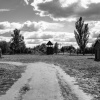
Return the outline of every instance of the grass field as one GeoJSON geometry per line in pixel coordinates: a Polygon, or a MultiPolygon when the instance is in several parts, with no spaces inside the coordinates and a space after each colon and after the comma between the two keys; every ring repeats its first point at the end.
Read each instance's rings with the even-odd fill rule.
{"type": "MultiPolygon", "coordinates": [[[[61,66],[61,68],[63,68],[66,73],[73,77],[75,77],[80,87],[87,93],[89,93],[95,97],[95,99],[93,100],[100,100],[100,62],[98,62],[94,61],[94,56],[88,55],[82,56],[78,56],[74,55],[70,56],[67,54],[65,55],[48,55],[50,56],[44,55],[3,55],[3,56],[0,60],[1,61],[11,61],[27,63],[31,63],[41,61],[49,63],[53,63],[53,64],[61,66]]],[[[16,74],[17,73],[19,72],[19,75],[22,73],[24,69],[24,68],[17,67],[17,68],[14,67],[13,71],[17,70],[16,74]]],[[[8,66],[7,68],[11,67],[7,65],[8,66]]],[[[2,66],[1,63],[0,66],[2,66]]],[[[5,66],[4,68],[6,68],[5,66]]],[[[17,76],[19,77],[21,76],[19,76],[17,76]]],[[[1,83],[0,85],[1,87],[1,83]]]]}
{"type": "Polygon", "coordinates": [[[15,82],[21,77],[21,73],[24,72],[25,68],[25,66],[21,67],[22,66],[17,66],[6,64],[0,64],[0,95],[4,95],[6,92],[14,83],[15,82]]]}

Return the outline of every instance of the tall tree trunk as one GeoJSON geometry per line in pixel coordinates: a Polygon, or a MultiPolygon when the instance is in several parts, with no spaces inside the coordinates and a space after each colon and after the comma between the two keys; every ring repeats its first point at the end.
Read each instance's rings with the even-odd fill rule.
{"type": "Polygon", "coordinates": [[[83,55],[85,55],[85,49],[82,50],[83,55]]]}

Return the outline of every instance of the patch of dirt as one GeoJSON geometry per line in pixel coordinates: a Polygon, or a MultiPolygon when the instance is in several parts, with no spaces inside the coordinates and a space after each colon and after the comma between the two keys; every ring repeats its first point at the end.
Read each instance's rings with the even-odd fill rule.
{"type": "Polygon", "coordinates": [[[23,97],[22,97],[25,93],[26,95],[26,92],[30,90],[30,88],[29,84],[26,84],[20,89],[19,93],[19,97],[18,95],[17,100],[23,100],[23,97]]]}
{"type": "Polygon", "coordinates": [[[19,93],[25,94],[26,92],[30,90],[30,86],[27,84],[26,84],[20,89],[19,93]]]}

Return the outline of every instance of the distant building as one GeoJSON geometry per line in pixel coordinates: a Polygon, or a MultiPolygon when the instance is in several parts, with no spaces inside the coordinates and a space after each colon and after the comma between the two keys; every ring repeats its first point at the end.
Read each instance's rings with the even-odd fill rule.
{"type": "Polygon", "coordinates": [[[49,55],[53,54],[53,44],[50,40],[46,45],[47,45],[47,55],[49,55]]]}
{"type": "Polygon", "coordinates": [[[95,59],[96,61],[100,61],[100,39],[97,39],[94,45],[95,53],[95,59]]]}

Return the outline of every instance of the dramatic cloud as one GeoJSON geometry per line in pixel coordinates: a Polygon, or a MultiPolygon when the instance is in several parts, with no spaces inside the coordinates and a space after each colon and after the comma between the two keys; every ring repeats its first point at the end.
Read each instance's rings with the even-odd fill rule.
{"type": "Polygon", "coordinates": [[[33,47],[37,45],[39,45],[44,42],[43,41],[42,39],[33,39],[35,40],[31,39],[25,39],[26,46],[29,47],[33,47]]]}
{"type": "Polygon", "coordinates": [[[1,0],[0,3],[0,39],[10,39],[14,29],[16,28],[21,30],[21,32],[20,32],[25,38],[25,43],[31,46],[34,45],[43,43],[47,43],[50,39],[53,43],[58,42],[59,44],[66,45],[72,45],[77,46],[77,45],[74,34],[75,24],[76,20],[80,17],[82,16],[84,21],[89,24],[89,29],[90,33],[89,40],[89,44],[91,44],[97,37],[100,33],[100,10],[99,12],[100,6],[100,0],[1,0]]]}
{"type": "Polygon", "coordinates": [[[42,27],[41,25],[40,25],[36,22],[35,22],[28,21],[24,23],[21,28],[22,31],[27,31],[32,32],[33,31],[37,31],[43,28],[42,27]]]}
{"type": "MultiPolygon", "coordinates": [[[[73,32],[69,32],[63,31],[62,30],[67,27],[67,30],[69,26],[70,25],[66,26],[68,24],[60,23],[51,23],[42,21],[38,22],[32,21],[34,22],[28,21],[27,21],[23,23],[19,23],[13,22],[14,23],[6,22],[0,22],[0,37],[5,37],[3,38],[2,38],[3,40],[6,37],[8,40],[11,38],[11,34],[12,34],[14,29],[17,28],[21,30],[21,34],[24,36],[25,42],[27,45],[28,46],[32,46],[30,47],[43,43],[47,43],[50,39],[53,43],[57,42],[62,45],[75,45],[73,46],[77,47],[77,45],[74,34],[73,32]],[[60,30],[62,31],[57,31],[60,30]]],[[[85,23],[89,23],[90,31],[89,43],[92,43],[95,39],[99,33],[100,31],[99,32],[100,26],[100,22],[98,21],[89,21],[85,23]]]]}
{"type": "Polygon", "coordinates": [[[96,39],[100,33],[100,31],[95,31],[92,35],[92,39],[95,38],[96,39]]]}
{"type": "Polygon", "coordinates": [[[13,30],[7,29],[3,30],[0,30],[0,35],[4,35],[3,34],[11,32],[13,30]]]}
{"type": "Polygon", "coordinates": [[[29,0],[24,0],[27,5],[29,4],[29,0]]]}
{"type": "Polygon", "coordinates": [[[41,44],[42,43],[47,43],[50,39],[53,43],[58,42],[59,44],[66,45],[66,44],[69,45],[67,44],[72,45],[74,43],[75,45],[76,39],[75,41],[74,34],[72,33],[58,32],[52,32],[48,31],[50,32],[46,31],[47,32],[31,32],[27,33],[27,32],[23,34],[27,42],[28,39],[28,42],[27,43],[32,45],[32,43],[35,44],[39,44],[37,43],[41,44]]]}
{"type": "Polygon", "coordinates": [[[21,24],[19,23],[12,22],[14,23],[6,22],[0,22],[0,39],[5,41],[9,41],[11,39],[11,35],[13,32],[13,31],[15,28],[20,29],[21,28],[21,24]]]}
{"type": "Polygon", "coordinates": [[[28,21],[24,23],[23,24],[21,28],[22,31],[26,31],[30,32],[37,31],[43,31],[48,29],[51,30],[49,29],[56,30],[58,28],[64,27],[62,26],[64,25],[57,23],[50,23],[42,21],[38,22],[34,22],[28,21]]]}
{"type": "Polygon", "coordinates": [[[89,5],[87,9],[79,12],[78,14],[79,16],[83,16],[84,18],[88,20],[93,20],[91,21],[95,20],[93,21],[100,20],[100,10],[97,9],[100,9],[100,3],[97,4],[93,3],[89,5]]]}
{"type": "Polygon", "coordinates": [[[57,30],[57,28],[62,28],[63,26],[63,24],[57,23],[51,23],[42,21],[38,22],[33,21],[35,22],[27,21],[23,23],[21,24],[22,23],[11,22],[13,23],[7,22],[0,22],[0,30],[11,29],[11,30],[16,28],[21,30],[22,31],[26,31],[30,32],[37,31],[52,30],[57,30]]]}
{"type": "Polygon", "coordinates": [[[25,22],[21,24],[22,23],[18,23],[12,22],[14,23],[6,22],[0,22],[0,37],[2,37],[11,38],[11,34],[12,34],[14,29],[17,28],[21,30],[21,34],[24,36],[26,44],[28,43],[29,45],[29,43],[38,44],[39,42],[36,40],[40,40],[38,41],[42,40],[40,43],[41,43],[45,40],[53,39],[54,34],[60,34],[56,32],[54,33],[55,32],[50,32],[50,30],[52,30],[57,31],[55,30],[59,29],[63,27],[63,24],[55,23],[50,23],[42,21],[38,22],[34,22],[28,21],[26,22],[25,22]],[[27,41],[28,39],[33,40],[28,42],[27,41]],[[32,41],[34,40],[35,42],[32,41]],[[46,31],[47,30],[49,31],[46,31]]]}
{"type": "Polygon", "coordinates": [[[54,38],[52,37],[56,34],[52,32],[24,32],[23,34],[26,39],[49,39],[54,38]]]}
{"type": "Polygon", "coordinates": [[[14,23],[6,22],[0,22],[0,30],[10,29],[19,28],[17,29],[21,28],[21,24],[19,23],[12,22],[14,23]]]}
{"type": "Polygon", "coordinates": [[[35,0],[31,5],[33,6],[35,11],[38,11],[37,15],[38,14],[41,16],[49,16],[55,20],[65,20],[63,19],[68,18],[72,20],[76,20],[73,18],[75,16],[71,16],[74,12],[73,13],[74,6],[77,4],[70,5],[72,6],[65,7],[61,7],[61,5],[59,1],[60,0],[55,0],[51,1],[53,0],[48,1],[46,0],[47,1],[39,0],[41,1],[35,0]]]}
{"type": "Polygon", "coordinates": [[[9,37],[0,36],[0,41],[5,41],[9,42],[11,38],[9,37]]]}
{"type": "Polygon", "coordinates": [[[90,22],[89,23],[90,28],[91,26],[90,31],[91,34],[90,35],[92,39],[96,39],[97,37],[100,33],[100,21],[92,21],[90,22]]]}
{"type": "Polygon", "coordinates": [[[33,8],[36,12],[37,10],[36,14],[42,16],[42,17],[44,16],[48,16],[52,18],[54,20],[58,20],[62,21],[64,20],[71,21],[75,21],[78,17],[83,16],[85,19],[90,20],[99,20],[100,18],[100,11],[97,9],[100,9],[100,0],[72,0],[74,1],[70,0],[34,0],[33,4],[32,2],[31,5],[32,7],[33,5],[33,8]]]}
{"type": "Polygon", "coordinates": [[[6,22],[0,22],[0,29],[5,29],[10,27],[10,23],[6,22]]]}
{"type": "Polygon", "coordinates": [[[3,34],[0,34],[0,36],[6,37],[8,37],[6,38],[11,37],[12,31],[5,31],[4,33],[0,32],[3,34]]]}

